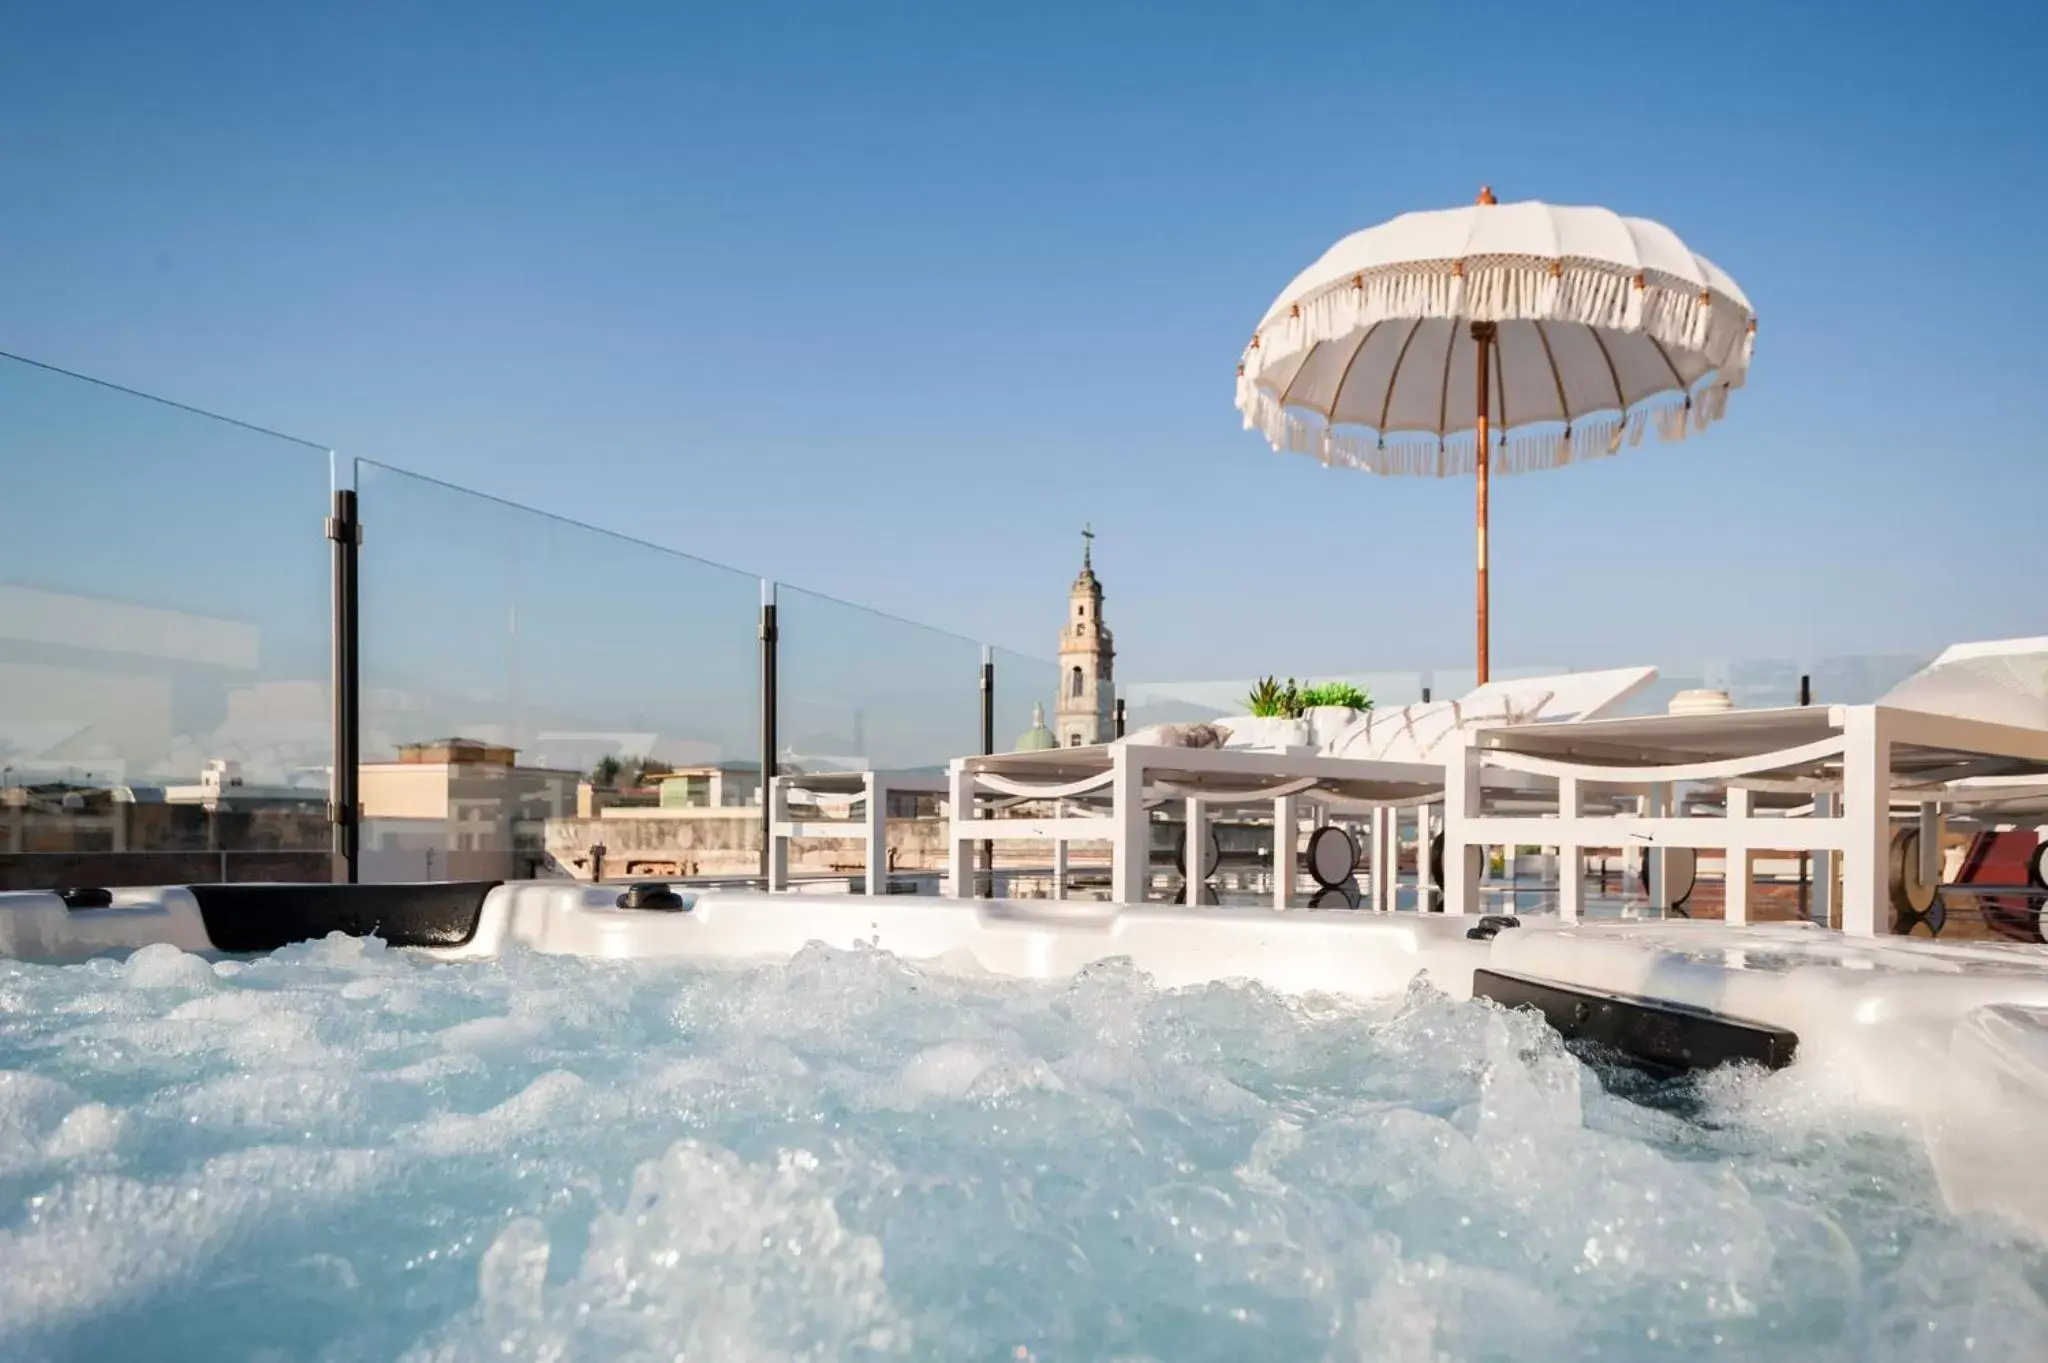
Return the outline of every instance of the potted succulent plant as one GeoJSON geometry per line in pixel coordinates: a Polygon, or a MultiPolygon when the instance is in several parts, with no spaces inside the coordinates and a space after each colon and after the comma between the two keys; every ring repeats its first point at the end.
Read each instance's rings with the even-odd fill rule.
{"type": "Polygon", "coordinates": [[[1282,686],[1270,675],[1256,684],[1246,699],[1251,716],[1298,719],[1305,717],[1311,709],[1337,708],[1355,711],[1370,710],[1374,703],[1369,692],[1349,682],[1331,682],[1302,686],[1292,677],[1282,686]]]}
{"type": "Polygon", "coordinates": [[[1349,682],[1338,682],[1304,685],[1291,678],[1283,685],[1270,675],[1260,680],[1246,697],[1247,710],[1261,732],[1261,746],[1314,746],[1373,706],[1369,692],[1349,682]]]}

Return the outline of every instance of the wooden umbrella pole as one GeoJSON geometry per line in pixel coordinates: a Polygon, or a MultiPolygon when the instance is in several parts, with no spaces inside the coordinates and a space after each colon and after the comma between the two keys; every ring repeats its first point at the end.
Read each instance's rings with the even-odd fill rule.
{"type": "Polygon", "coordinates": [[[1489,348],[1495,339],[1496,325],[1490,322],[1475,322],[1470,326],[1477,356],[1476,377],[1476,534],[1477,556],[1477,680],[1482,686],[1490,680],[1489,637],[1489,562],[1488,539],[1490,459],[1489,422],[1489,348]]]}

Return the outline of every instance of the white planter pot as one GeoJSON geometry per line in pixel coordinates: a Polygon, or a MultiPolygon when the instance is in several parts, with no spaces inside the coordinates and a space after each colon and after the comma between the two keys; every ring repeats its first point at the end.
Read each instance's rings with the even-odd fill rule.
{"type": "Polygon", "coordinates": [[[1341,734],[1349,730],[1370,711],[1346,706],[1311,707],[1306,713],[1305,718],[1309,733],[1308,742],[1319,750],[1327,747],[1341,734]]]}
{"type": "Polygon", "coordinates": [[[1301,718],[1237,716],[1215,721],[1230,731],[1229,747],[1277,751],[1300,750],[1320,750],[1351,729],[1371,711],[1347,707],[1313,707],[1301,718]]]}

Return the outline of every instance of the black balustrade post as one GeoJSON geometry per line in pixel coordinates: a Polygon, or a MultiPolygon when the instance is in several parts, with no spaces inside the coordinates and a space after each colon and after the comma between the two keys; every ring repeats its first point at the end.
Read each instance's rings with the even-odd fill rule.
{"type": "Polygon", "coordinates": [[[325,521],[325,533],[332,546],[332,640],[331,644],[332,758],[328,819],[332,834],[331,879],[337,883],[356,883],[359,877],[360,823],[359,763],[360,759],[359,560],[362,535],[355,490],[338,488],[333,495],[333,514],[325,521]]]}
{"type": "Polygon", "coordinates": [[[980,678],[981,704],[981,750],[984,756],[995,753],[995,667],[992,648],[984,647],[980,678]]]}
{"type": "MultiPolygon", "coordinates": [[[[1801,919],[1809,917],[1810,877],[1810,852],[1801,851],[1799,861],[1798,907],[1801,919]]],[[[1802,673],[1799,684],[1799,704],[1802,709],[1811,705],[1811,676],[1802,673]]]]}
{"type": "MultiPolygon", "coordinates": [[[[981,698],[981,749],[983,756],[995,753],[995,667],[992,648],[984,646],[980,680],[981,698]]],[[[994,844],[990,839],[980,843],[979,858],[981,871],[988,879],[990,896],[995,897],[994,844]]]]}
{"type": "Polygon", "coordinates": [[[770,786],[777,770],[778,735],[777,660],[779,638],[775,583],[763,581],[759,628],[760,650],[760,787],[762,842],[759,873],[765,878],[769,875],[773,846],[773,803],[770,786]]]}

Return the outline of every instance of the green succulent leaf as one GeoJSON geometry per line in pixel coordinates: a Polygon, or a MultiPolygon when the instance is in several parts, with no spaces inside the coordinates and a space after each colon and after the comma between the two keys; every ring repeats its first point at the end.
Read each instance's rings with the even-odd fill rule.
{"type": "Polygon", "coordinates": [[[1349,682],[1330,682],[1311,686],[1302,693],[1303,705],[1308,708],[1327,706],[1344,707],[1361,710],[1373,708],[1373,701],[1368,691],[1349,682]]]}

